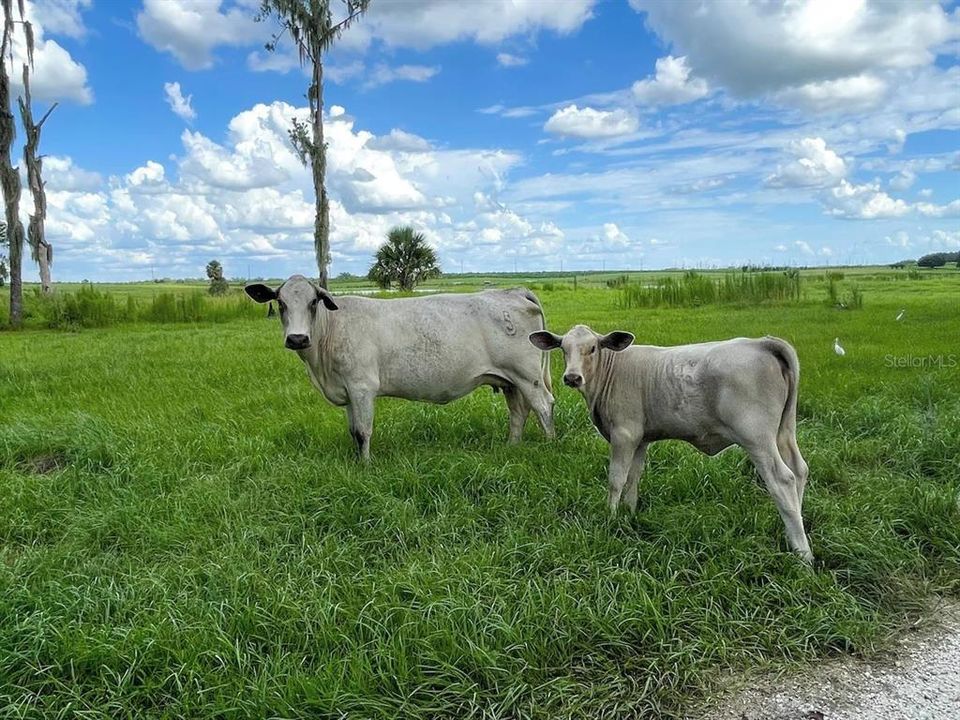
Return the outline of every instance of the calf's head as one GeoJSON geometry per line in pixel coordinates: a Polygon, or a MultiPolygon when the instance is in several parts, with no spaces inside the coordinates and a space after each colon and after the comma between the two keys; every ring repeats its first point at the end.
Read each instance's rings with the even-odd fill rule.
{"type": "Polygon", "coordinates": [[[309,348],[314,339],[311,335],[317,313],[323,311],[320,307],[321,303],[329,312],[339,308],[329,293],[301,275],[294,275],[275,290],[261,283],[248,284],[244,290],[255,302],[262,303],[276,301],[278,305],[284,333],[285,347],[292,350],[304,350],[309,348]]]}
{"type": "Polygon", "coordinates": [[[560,336],[545,330],[532,333],[529,337],[532,344],[545,351],[561,348],[564,354],[565,364],[563,379],[564,383],[573,388],[582,390],[592,377],[600,355],[600,351],[604,349],[619,352],[632,344],[634,337],[630,332],[616,331],[601,336],[585,325],[576,325],[567,334],[560,336]]]}

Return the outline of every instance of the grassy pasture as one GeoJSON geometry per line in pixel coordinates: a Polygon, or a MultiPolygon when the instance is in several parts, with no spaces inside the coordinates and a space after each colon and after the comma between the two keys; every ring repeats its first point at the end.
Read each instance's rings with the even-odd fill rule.
{"type": "Polygon", "coordinates": [[[73,333],[36,329],[0,334],[0,718],[320,717],[515,718],[676,716],[728,670],[868,650],[934,593],[960,595],[960,273],[937,272],[912,279],[877,268],[846,272],[864,293],[864,308],[845,312],[827,306],[823,272],[806,274],[800,303],[625,309],[604,276],[573,282],[527,278],[542,298],[551,329],[562,331],[577,322],[634,332],[641,343],[670,344],[769,332],[793,341],[801,358],[800,445],[812,470],[804,510],[819,568],[812,573],[786,551],[781,521],[742,453],[734,449],[710,460],[678,442],[652,446],[637,515],[608,520],[605,510],[606,445],[591,428],[580,398],[558,383],[562,363],[553,359],[559,440],[545,442],[531,420],[522,445],[506,447],[507,413],[502,398],[484,389],[445,408],[380,399],[370,467],[356,464],[342,414],[312,390],[297,359],[281,347],[278,323],[262,314],[220,323],[132,324],[73,333]],[[837,335],[849,353],[840,359],[831,350],[837,335]]]}

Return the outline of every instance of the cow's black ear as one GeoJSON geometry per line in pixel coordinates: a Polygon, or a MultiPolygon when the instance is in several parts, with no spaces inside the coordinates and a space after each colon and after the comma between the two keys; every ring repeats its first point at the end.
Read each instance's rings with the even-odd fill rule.
{"type": "Polygon", "coordinates": [[[253,283],[245,286],[244,290],[249,297],[258,303],[266,303],[277,299],[277,291],[261,283],[253,283]]]}
{"type": "Polygon", "coordinates": [[[328,291],[321,287],[311,279],[310,284],[312,285],[319,300],[321,300],[326,308],[331,311],[337,310],[338,306],[328,291]]]}
{"type": "Polygon", "coordinates": [[[532,344],[543,351],[548,351],[561,347],[562,336],[558,336],[548,331],[536,331],[530,334],[529,339],[532,344]]]}
{"type": "Polygon", "coordinates": [[[326,308],[331,311],[337,310],[338,306],[331,295],[325,289],[318,288],[317,291],[318,296],[321,300],[326,308]]]}
{"type": "Polygon", "coordinates": [[[619,352],[630,346],[635,339],[633,334],[623,331],[614,331],[600,338],[599,343],[600,347],[619,352]]]}

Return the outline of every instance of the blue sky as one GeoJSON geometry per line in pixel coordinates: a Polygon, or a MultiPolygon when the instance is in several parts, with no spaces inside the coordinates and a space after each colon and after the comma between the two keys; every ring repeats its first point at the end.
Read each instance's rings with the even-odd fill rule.
{"type": "MultiPolygon", "coordinates": [[[[622,0],[373,0],[370,12],[326,59],[325,124],[329,147],[333,272],[365,273],[373,251],[393,224],[412,223],[436,245],[445,269],[481,271],[719,266],[739,263],[812,264],[887,262],[960,245],[960,12],[955,3],[817,0],[801,3],[622,0]]],[[[54,279],[124,280],[200,276],[208,259],[221,259],[229,276],[278,276],[314,270],[312,183],[285,140],[291,118],[304,116],[306,78],[288,44],[269,56],[261,48],[274,26],[253,22],[256,0],[34,0],[27,8],[39,31],[35,96],[40,111],[54,99],[61,103],[44,129],[48,194],[48,237],[55,246],[54,279]]]]}

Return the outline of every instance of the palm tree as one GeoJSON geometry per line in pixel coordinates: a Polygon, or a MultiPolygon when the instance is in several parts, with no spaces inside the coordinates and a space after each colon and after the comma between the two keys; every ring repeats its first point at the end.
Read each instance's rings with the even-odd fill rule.
{"type": "Polygon", "coordinates": [[[368,273],[368,278],[378,284],[381,288],[388,289],[395,283],[402,291],[411,292],[418,283],[442,275],[436,253],[428,244],[423,234],[415,231],[411,226],[392,228],[387,236],[387,240],[376,253],[375,260],[368,273]]]}
{"type": "Polygon", "coordinates": [[[321,287],[327,288],[329,257],[329,203],[325,185],[326,153],[322,121],[323,99],[323,53],[329,50],[347,28],[367,10],[370,0],[344,0],[346,18],[334,23],[330,0],[261,0],[259,12],[256,19],[261,21],[274,17],[281,28],[265,46],[268,51],[274,51],[282,36],[288,33],[297,47],[301,64],[311,63],[311,80],[307,94],[310,110],[310,122],[304,122],[295,118],[289,132],[289,137],[302,163],[311,165],[316,197],[315,204],[316,210],[314,234],[315,250],[321,287]]]}

